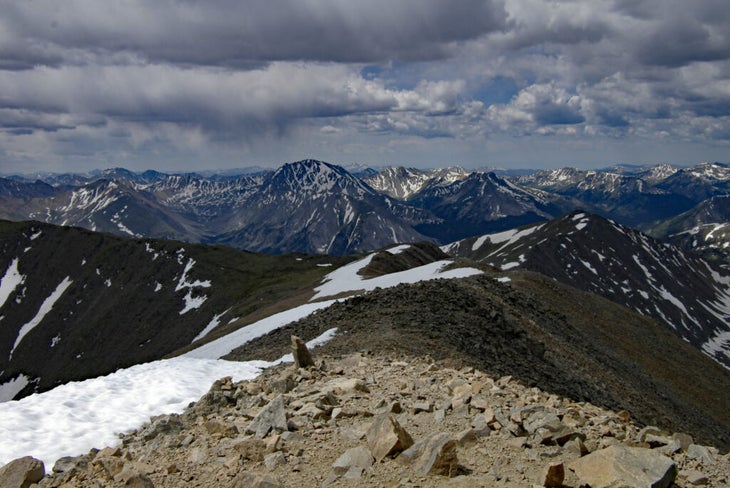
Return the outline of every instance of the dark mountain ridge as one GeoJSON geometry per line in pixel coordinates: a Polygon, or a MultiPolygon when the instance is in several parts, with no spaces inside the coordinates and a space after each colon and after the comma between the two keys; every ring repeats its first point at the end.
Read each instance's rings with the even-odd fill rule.
{"type": "Polygon", "coordinates": [[[582,212],[574,212],[555,220],[518,229],[464,240],[445,247],[448,254],[478,260],[504,270],[519,268],[537,272],[579,289],[602,296],[652,318],[682,339],[690,343],[730,369],[730,273],[714,266],[697,256],[656,240],[646,235],[598,216],[582,212]]]}

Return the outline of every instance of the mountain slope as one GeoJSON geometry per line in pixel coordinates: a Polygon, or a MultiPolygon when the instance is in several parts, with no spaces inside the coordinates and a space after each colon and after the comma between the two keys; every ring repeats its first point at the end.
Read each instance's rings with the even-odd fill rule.
{"type": "Polygon", "coordinates": [[[713,196],[730,193],[730,166],[718,163],[702,163],[689,168],[683,168],[657,184],[658,187],[686,197],[695,202],[695,204],[713,196]]]}
{"type": "Polygon", "coordinates": [[[428,210],[441,219],[441,222],[420,224],[415,229],[442,242],[509,228],[533,222],[546,220],[563,213],[569,204],[562,197],[555,197],[541,191],[522,188],[492,173],[478,173],[472,173],[466,178],[450,183],[434,180],[408,201],[412,204],[428,210]]]}
{"type": "Polygon", "coordinates": [[[658,223],[647,229],[647,233],[659,239],[665,240],[685,250],[698,253],[709,260],[725,266],[730,266],[730,195],[720,195],[709,198],[690,210],[668,220],[658,223]]]}
{"type": "Polygon", "coordinates": [[[716,269],[699,257],[685,253],[673,246],[661,243],[643,234],[600,217],[580,212],[574,212],[566,216],[545,223],[457,242],[446,248],[448,254],[476,259],[503,269],[520,268],[538,272],[574,287],[600,295],[654,319],[678,336],[730,368],[730,274],[716,269]]]}
{"type": "MultiPolygon", "coordinates": [[[[22,394],[45,390],[64,382],[105,374],[117,368],[160,358],[171,351],[188,345],[217,326],[262,310],[283,300],[294,300],[303,289],[308,295],[327,269],[315,266],[325,258],[256,255],[226,248],[184,244],[178,242],[126,239],[76,228],[67,228],[32,222],[15,223],[0,221],[0,384],[20,378],[29,383],[22,394]]],[[[338,262],[327,257],[326,263],[338,262]]]]}
{"type": "Polygon", "coordinates": [[[670,217],[687,210],[695,204],[689,198],[673,192],[655,187],[639,177],[599,171],[584,171],[571,168],[563,168],[555,170],[546,170],[518,178],[519,184],[555,193],[578,200],[583,208],[615,220],[625,225],[634,226],[670,217]]]}

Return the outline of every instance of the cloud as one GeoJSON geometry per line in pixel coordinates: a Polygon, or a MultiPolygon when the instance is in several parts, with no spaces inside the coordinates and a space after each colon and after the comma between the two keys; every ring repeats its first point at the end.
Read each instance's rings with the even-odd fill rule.
{"type": "Polygon", "coordinates": [[[125,0],[103,4],[92,0],[70,0],[61,6],[52,0],[38,0],[33,2],[0,1],[3,14],[1,25],[9,40],[0,51],[4,66],[20,68],[43,64],[47,65],[101,63],[127,58],[146,62],[247,68],[275,61],[381,62],[394,59],[407,60],[428,60],[446,57],[457,43],[503,29],[506,13],[497,0],[462,0],[451,2],[417,0],[352,2],[343,0],[284,0],[273,3],[266,0],[159,1],[125,0]]]}
{"type": "MultiPolygon", "coordinates": [[[[596,146],[598,140],[625,141],[639,158],[637,147],[664,147],[671,136],[711,155],[726,147],[730,100],[730,13],[725,0],[682,1],[678,0],[552,0],[417,0],[354,2],[343,0],[296,0],[266,1],[122,0],[110,3],[85,0],[19,2],[0,0],[0,164],[46,160],[131,162],[164,160],[233,161],[240,167],[240,158],[266,159],[268,153],[295,157],[301,147],[313,154],[319,149],[344,158],[401,150],[410,157],[422,147],[424,160],[438,153],[430,143],[440,139],[440,147],[479,160],[488,148],[527,153],[551,137],[559,141],[554,150],[596,146]],[[496,141],[517,137],[522,143],[496,145],[496,141]]],[[[522,160],[517,154],[504,154],[504,161],[522,160]]]]}

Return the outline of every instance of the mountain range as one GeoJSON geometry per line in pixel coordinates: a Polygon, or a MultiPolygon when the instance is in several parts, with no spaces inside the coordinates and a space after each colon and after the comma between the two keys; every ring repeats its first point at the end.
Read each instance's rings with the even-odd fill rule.
{"type": "MultiPolygon", "coordinates": [[[[616,167],[598,171],[586,171],[567,168],[540,171],[516,176],[501,176],[494,172],[468,171],[455,167],[433,170],[389,168],[351,173],[344,168],[321,161],[303,160],[271,170],[233,174],[166,174],[153,171],[138,173],[119,168],[84,175],[54,174],[0,178],[0,218],[11,220],[35,220],[130,236],[180,240],[193,243],[223,244],[246,250],[278,254],[292,252],[339,255],[370,251],[392,243],[425,240],[443,245],[461,239],[555,218],[579,208],[645,231],[661,239],[670,238],[660,230],[669,227],[669,221],[688,211],[704,216],[689,224],[672,223],[672,235],[688,231],[699,225],[723,225],[722,215],[702,213],[701,208],[707,201],[730,193],[730,167],[719,163],[706,163],[683,169],[662,165],[650,167],[616,167]]],[[[708,233],[695,232],[696,251],[711,248],[717,261],[727,264],[727,247],[717,231],[704,240],[708,233]]]]}

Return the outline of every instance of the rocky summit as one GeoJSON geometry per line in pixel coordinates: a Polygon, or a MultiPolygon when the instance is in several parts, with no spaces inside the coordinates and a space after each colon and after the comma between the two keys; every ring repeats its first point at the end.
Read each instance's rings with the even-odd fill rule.
{"type": "Polygon", "coordinates": [[[578,402],[528,386],[511,376],[493,377],[458,360],[442,360],[398,354],[371,354],[359,352],[340,356],[317,356],[309,369],[289,364],[273,367],[254,380],[234,383],[227,377],[216,382],[207,394],[180,415],[157,416],[137,431],[121,435],[119,446],[102,447],[77,457],[59,459],[40,480],[38,462],[26,457],[9,463],[0,472],[0,486],[79,487],[133,486],[138,487],[277,487],[326,486],[571,487],[721,487],[730,484],[730,458],[713,447],[697,444],[690,435],[637,424],[628,412],[607,410],[586,402],[578,402]]]}

